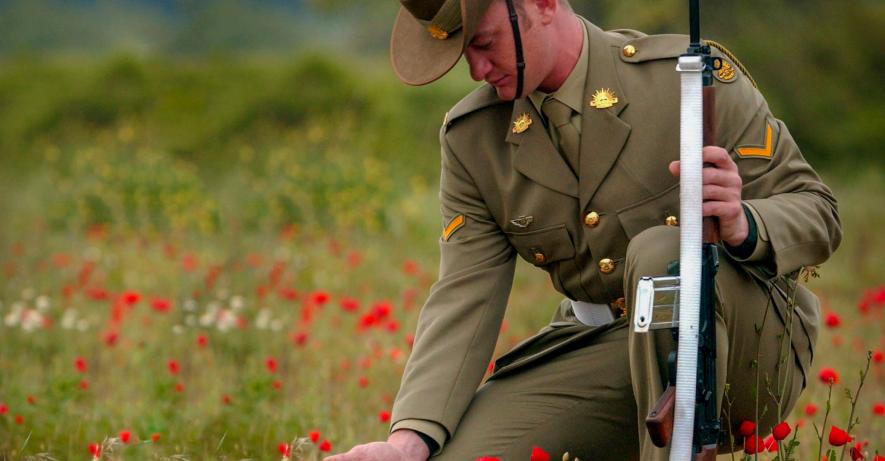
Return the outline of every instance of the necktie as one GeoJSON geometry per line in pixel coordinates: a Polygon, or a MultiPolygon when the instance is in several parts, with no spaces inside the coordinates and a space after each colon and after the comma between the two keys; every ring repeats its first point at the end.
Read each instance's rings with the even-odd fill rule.
{"type": "Polygon", "coordinates": [[[569,106],[552,97],[548,97],[542,104],[542,111],[551,125],[553,126],[559,139],[559,149],[574,173],[577,175],[579,164],[579,142],[580,136],[575,127],[571,124],[572,110],[569,106]]]}

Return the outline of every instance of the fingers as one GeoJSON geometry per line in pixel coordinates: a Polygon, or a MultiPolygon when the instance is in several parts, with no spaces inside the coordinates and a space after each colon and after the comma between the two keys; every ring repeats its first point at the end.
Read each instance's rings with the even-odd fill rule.
{"type": "Polygon", "coordinates": [[[702,156],[705,163],[711,163],[717,168],[729,171],[737,171],[738,169],[736,164],[731,158],[726,150],[717,146],[707,146],[703,148],[702,156]]]}
{"type": "Polygon", "coordinates": [[[708,184],[703,187],[703,201],[716,201],[729,202],[740,201],[741,199],[740,189],[728,188],[713,184],[708,184]]]}

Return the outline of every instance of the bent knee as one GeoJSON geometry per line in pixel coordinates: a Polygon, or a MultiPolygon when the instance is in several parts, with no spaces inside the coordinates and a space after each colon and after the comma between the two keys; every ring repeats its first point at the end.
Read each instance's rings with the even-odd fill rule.
{"type": "Polygon", "coordinates": [[[666,275],[668,263],[679,258],[679,248],[680,236],[678,227],[668,226],[654,226],[643,231],[630,240],[627,249],[627,259],[628,265],[637,276],[650,275],[666,275]]]}

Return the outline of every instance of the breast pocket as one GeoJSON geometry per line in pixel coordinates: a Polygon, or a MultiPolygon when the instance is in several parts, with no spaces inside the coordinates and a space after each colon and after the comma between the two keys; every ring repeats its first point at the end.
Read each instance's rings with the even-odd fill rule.
{"type": "Polygon", "coordinates": [[[659,193],[623,208],[617,211],[619,220],[628,241],[646,229],[661,225],[678,225],[679,207],[679,184],[677,183],[659,193]]]}
{"type": "Polygon", "coordinates": [[[523,259],[536,266],[547,267],[556,262],[574,258],[576,250],[565,224],[553,226],[526,232],[508,232],[507,236],[512,245],[523,259]]]}

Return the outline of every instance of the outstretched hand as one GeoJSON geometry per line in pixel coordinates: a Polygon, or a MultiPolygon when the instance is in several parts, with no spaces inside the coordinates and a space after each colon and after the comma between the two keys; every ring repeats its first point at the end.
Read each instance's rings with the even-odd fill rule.
{"type": "MultiPolygon", "coordinates": [[[[735,248],[745,241],[749,233],[749,225],[743,211],[741,199],[742,181],[737,166],[724,148],[713,146],[705,146],[703,150],[703,161],[705,165],[703,169],[703,217],[714,216],[718,218],[720,239],[735,248]]],[[[679,177],[680,171],[680,161],[674,161],[669,164],[669,170],[674,176],[679,177]]]]}
{"type": "Polygon", "coordinates": [[[323,461],[426,461],[430,454],[426,445],[416,433],[410,430],[399,430],[392,433],[386,442],[375,442],[359,445],[344,453],[325,458],[323,461]]]}

